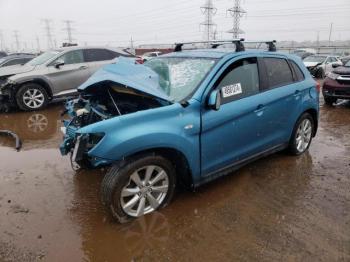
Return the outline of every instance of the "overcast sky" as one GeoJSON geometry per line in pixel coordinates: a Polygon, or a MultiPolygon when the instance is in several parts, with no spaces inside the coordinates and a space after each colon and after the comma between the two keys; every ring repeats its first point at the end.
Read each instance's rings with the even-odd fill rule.
{"type": "MultiPolygon", "coordinates": [[[[47,47],[47,38],[45,37],[44,24],[41,19],[45,18],[52,19],[52,32],[58,46],[66,37],[64,30],[63,20],[73,20],[73,38],[81,44],[120,46],[129,45],[131,36],[135,40],[135,45],[149,43],[171,43],[186,40],[198,40],[203,39],[203,29],[198,25],[205,20],[199,7],[204,5],[206,0],[73,0],[0,0],[0,27],[6,47],[15,47],[14,30],[18,30],[21,47],[31,48],[37,46],[36,36],[42,48],[47,47]]],[[[333,21],[333,31],[332,40],[350,40],[350,0],[242,0],[242,7],[247,13],[241,20],[241,27],[245,32],[244,38],[253,40],[264,39],[291,40],[299,41],[306,40],[316,40],[318,32],[321,40],[328,39],[330,25],[333,21]]],[[[218,37],[226,39],[231,36],[225,32],[232,28],[233,20],[225,10],[233,6],[234,0],[213,0],[213,4],[217,8],[217,12],[213,19],[217,26],[218,37]]]]}

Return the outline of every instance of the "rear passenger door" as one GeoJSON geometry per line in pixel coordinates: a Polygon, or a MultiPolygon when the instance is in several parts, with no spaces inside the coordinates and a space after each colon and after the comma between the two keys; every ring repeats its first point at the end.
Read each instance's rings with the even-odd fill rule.
{"type": "Polygon", "coordinates": [[[270,56],[272,57],[264,57],[262,61],[264,65],[262,74],[266,81],[266,85],[261,91],[259,99],[264,107],[265,122],[261,131],[261,135],[267,148],[283,144],[288,142],[293,127],[299,113],[303,88],[298,82],[303,80],[304,78],[303,74],[295,63],[282,57],[270,56]],[[295,70],[299,70],[296,73],[295,70]]]}
{"type": "Polygon", "coordinates": [[[111,63],[113,59],[119,56],[119,54],[110,50],[106,49],[100,49],[97,48],[93,49],[85,49],[84,51],[84,55],[85,61],[89,63],[89,68],[92,75],[94,73],[104,65],[111,63]]]}

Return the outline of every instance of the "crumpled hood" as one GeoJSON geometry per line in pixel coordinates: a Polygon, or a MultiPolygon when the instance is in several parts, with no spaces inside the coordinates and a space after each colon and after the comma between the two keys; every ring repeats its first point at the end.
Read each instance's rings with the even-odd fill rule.
{"type": "Polygon", "coordinates": [[[13,66],[9,66],[0,68],[0,77],[3,76],[14,75],[22,73],[30,72],[30,71],[34,70],[35,66],[25,65],[15,65],[13,66]]]}
{"type": "Polygon", "coordinates": [[[141,64],[137,64],[134,60],[120,57],[116,63],[107,65],[102,68],[93,75],[84,83],[78,88],[78,91],[86,91],[90,87],[96,84],[103,82],[113,82],[125,86],[125,88],[129,88],[134,89],[143,93],[168,101],[172,102],[172,100],[162,89],[159,84],[159,78],[158,74],[146,66],[141,64]]]}
{"type": "Polygon", "coordinates": [[[312,67],[317,65],[319,63],[317,62],[304,62],[304,65],[307,67],[312,67]]]}
{"type": "Polygon", "coordinates": [[[333,70],[334,73],[341,75],[350,75],[350,67],[340,66],[342,67],[338,67],[333,70]]]}

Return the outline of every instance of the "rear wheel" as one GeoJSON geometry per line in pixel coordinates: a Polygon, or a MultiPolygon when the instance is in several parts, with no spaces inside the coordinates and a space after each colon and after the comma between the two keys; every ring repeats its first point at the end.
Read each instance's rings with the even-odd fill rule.
{"type": "Polygon", "coordinates": [[[325,104],[329,105],[333,105],[337,100],[337,99],[332,97],[326,96],[324,96],[324,98],[325,104]]]}
{"type": "Polygon", "coordinates": [[[175,191],[176,179],[176,175],[172,164],[166,159],[160,156],[154,155],[148,155],[143,157],[135,159],[130,159],[126,162],[120,163],[112,167],[110,171],[105,176],[102,183],[102,200],[113,216],[121,223],[125,222],[132,218],[136,218],[155,211],[167,205],[170,201],[175,191]]]}
{"type": "Polygon", "coordinates": [[[313,117],[308,113],[304,113],[299,119],[296,124],[293,131],[292,136],[290,140],[289,147],[289,151],[294,155],[299,155],[304,153],[309,147],[311,143],[314,132],[315,125],[313,117]]]}
{"type": "Polygon", "coordinates": [[[21,110],[28,111],[40,110],[47,106],[49,99],[48,95],[45,89],[41,86],[37,84],[33,83],[29,83],[22,86],[18,91],[16,95],[16,101],[18,106],[21,110]]]}

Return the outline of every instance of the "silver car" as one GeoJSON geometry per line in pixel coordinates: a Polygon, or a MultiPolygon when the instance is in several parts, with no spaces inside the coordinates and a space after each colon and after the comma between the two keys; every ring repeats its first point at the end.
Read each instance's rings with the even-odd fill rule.
{"type": "Polygon", "coordinates": [[[16,106],[25,111],[30,111],[42,109],[54,98],[71,95],[76,93],[76,88],[84,82],[95,72],[101,67],[106,64],[111,63],[119,56],[132,57],[130,54],[121,50],[103,47],[68,47],[55,50],[47,51],[24,65],[11,66],[4,68],[0,68],[0,107],[5,105],[16,106]]]}

